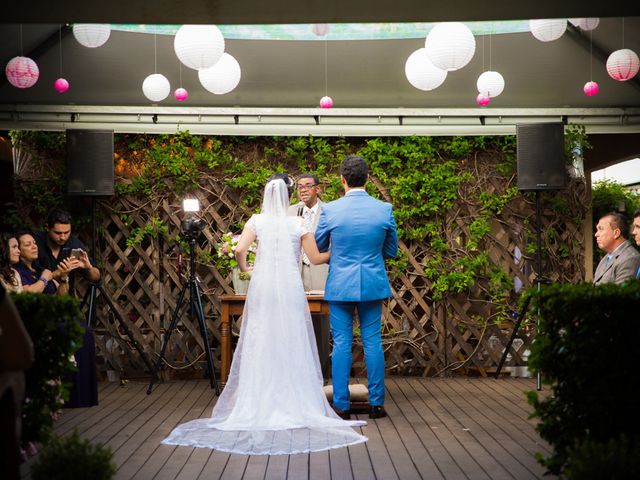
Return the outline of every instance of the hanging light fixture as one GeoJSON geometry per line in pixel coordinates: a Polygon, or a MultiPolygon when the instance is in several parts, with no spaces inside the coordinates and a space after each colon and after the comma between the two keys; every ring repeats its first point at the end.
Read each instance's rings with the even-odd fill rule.
{"type": "Polygon", "coordinates": [[[426,53],[433,65],[441,70],[452,71],[457,70],[465,66],[472,59],[475,52],[476,42],[473,34],[469,28],[464,24],[460,22],[444,22],[436,25],[428,34],[425,41],[425,45],[426,53]]]}
{"type": "Polygon", "coordinates": [[[585,31],[590,31],[595,29],[599,24],[600,19],[596,17],[594,18],[569,18],[568,21],[573,25],[585,31]]]}
{"type": "Polygon", "coordinates": [[[111,29],[109,24],[73,24],[73,34],[77,41],[82,45],[89,48],[96,48],[102,46],[109,39],[110,35],[111,29]]]}
{"type": "Polygon", "coordinates": [[[59,55],[60,77],[54,82],[54,86],[55,90],[59,93],[65,93],[69,88],[69,83],[66,79],[62,77],[62,45],[61,30],[61,26],[59,26],[59,55]]]}
{"type": "Polygon", "coordinates": [[[241,69],[239,64],[234,57],[227,53],[223,53],[222,57],[216,64],[211,67],[206,69],[202,69],[198,71],[198,78],[205,89],[212,93],[221,95],[229,92],[236,88],[240,81],[241,77],[241,69]]]}
{"type": "Polygon", "coordinates": [[[558,39],[563,35],[566,30],[567,23],[567,19],[538,19],[529,21],[530,30],[533,36],[540,41],[545,42],[553,41],[558,39]]]}
{"type": "Polygon", "coordinates": [[[224,53],[225,45],[224,37],[218,27],[214,25],[182,25],[176,34],[174,40],[174,50],[180,61],[187,67],[198,70],[211,67],[218,62],[224,53]]]}
{"type": "Polygon", "coordinates": [[[503,76],[497,71],[485,71],[477,78],[477,86],[478,92],[490,97],[494,98],[500,95],[504,91],[505,83],[503,76]]]}
{"type": "Polygon", "coordinates": [[[612,79],[619,81],[626,81],[634,77],[639,72],[640,63],[638,55],[633,51],[629,49],[621,49],[613,52],[607,59],[606,66],[607,72],[612,79]]]}
{"type": "Polygon", "coordinates": [[[170,84],[167,78],[161,74],[155,73],[147,76],[143,82],[142,89],[145,96],[150,100],[154,102],[158,102],[163,100],[170,94],[170,84]]]}
{"type": "Polygon", "coordinates": [[[488,105],[491,101],[491,97],[482,93],[479,93],[476,98],[476,102],[479,106],[483,107],[488,105]]]}
{"type": "MultiPolygon", "coordinates": [[[[324,40],[324,71],[325,95],[320,99],[319,104],[320,108],[328,109],[332,108],[334,104],[332,97],[328,96],[328,41],[326,37],[324,40]]],[[[328,35],[328,29],[327,32],[328,35]]]]}
{"type": "Polygon", "coordinates": [[[411,85],[420,90],[427,91],[433,90],[440,86],[445,80],[447,76],[447,71],[438,68],[433,65],[426,52],[426,48],[420,48],[412,53],[408,58],[405,64],[405,74],[407,79],[411,85]]]}
{"type": "Polygon", "coordinates": [[[36,83],[39,77],[39,69],[35,61],[30,58],[22,56],[16,56],[7,63],[5,70],[6,77],[10,84],[18,88],[30,88],[36,83]]]}
{"type": "Polygon", "coordinates": [[[154,31],[154,74],[147,76],[143,82],[142,89],[145,96],[153,102],[158,102],[164,100],[169,94],[171,89],[169,81],[164,75],[157,73],[157,35],[154,31]]]}
{"type": "Polygon", "coordinates": [[[592,80],[593,76],[593,58],[592,31],[589,31],[590,39],[590,74],[589,78],[591,79],[590,81],[585,83],[583,87],[583,92],[588,96],[595,96],[599,91],[599,84],[592,80]]]}

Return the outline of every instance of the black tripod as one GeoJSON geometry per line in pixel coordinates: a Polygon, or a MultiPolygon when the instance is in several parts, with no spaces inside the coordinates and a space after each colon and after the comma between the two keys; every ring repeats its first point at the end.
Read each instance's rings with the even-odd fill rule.
{"type": "MultiPolygon", "coordinates": [[[[89,283],[88,287],[81,302],[80,306],[81,310],[88,301],[87,325],[89,328],[93,327],[95,321],[96,307],[96,291],[99,291],[112,312],[119,322],[119,324],[125,331],[135,349],[137,350],[149,371],[153,371],[153,364],[138,341],[134,337],[133,333],[114,306],[109,296],[101,283],[89,283]]],[[[96,250],[97,227],[96,226],[96,197],[93,195],[91,205],[91,222],[92,226],[91,247],[91,258],[95,258],[96,250]]]]}
{"type": "Polygon", "coordinates": [[[101,283],[90,283],[81,303],[81,309],[88,301],[87,326],[92,327],[94,323],[96,308],[96,291],[99,291],[112,312],[119,322],[119,324],[125,331],[130,340],[149,370],[149,371],[153,371],[153,364],[141,346],[139,342],[135,339],[131,330],[123,320],[121,316],[114,306],[101,283]]]}
{"type": "Polygon", "coordinates": [[[158,372],[165,358],[165,352],[171,336],[180,316],[186,293],[189,292],[189,309],[191,316],[197,318],[201,335],[203,342],[203,346],[207,359],[207,364],[211,387],[215,389],[216,395],[220,394],[219,386],[215,374],[203,310],[199,285],[195,273],[195,263],[196,235],[188,231],[190,248],[190,265],[189,277],[186,283],[182,286],[174,312],[168,329],[165,335],[160,355],[152,372],[150,383],[147,392],[148,396],[152,391],[154,383],[158,378],[158,372]]]}
{"type": "MultiPolygon", "coordinates": [[[[541,284],[549,282],[542,276],[541,237],[541,210],[540,191],[536,189],[535,205],[536,203],[536,277],[533,282],[537,287],[539,293],[541,284]]],[[[505,348],[495,374],[495,378],[499,378],[500,373],[507,356],[509,352],[530,304],[531,296],[527,296],[514,326],[513,331],[505,348]]],[[[537,376],[537,390],[542,390],[541,379],[541,374],[538,369],[537,376]]],[[[536,332],[539,332],[539,310],[536,319],[536,332]]]]}

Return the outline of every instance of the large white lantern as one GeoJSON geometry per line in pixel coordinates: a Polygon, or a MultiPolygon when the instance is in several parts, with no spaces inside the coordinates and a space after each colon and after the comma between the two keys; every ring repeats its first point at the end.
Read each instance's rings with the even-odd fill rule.
{"type": "Polygon", "coordinates": [[[567,23],[567,19],[538,19],[529,21],[530,30],[535,38],[543,42],[548,42],[556,40],[562,36],[566,30],[567,23]]]}
{"type": "Polygon", "coordinates": [[[225,45],[224,37],[218,27],[214,25],[182,25],[175,36],[174,43],[174,50],[180,61],[187,67],[198,70],[211,67],[220,60],[224,51],[225,45]]]}
{"type": "Polygon", "coordinates": [[[496,97],[502,93],[504,89],[505,83],[503,76],[498,71],[485,71],[478,77],[477,84],[478,92],[492,98],[496,97]]]}
{"type": "Polygon", "coordinates": [[[568,21],[576,27],[580,28],[584,31],[588,31],[593,30],[599,25],[599,18],[595,17],[596,18],[569,18],[568,21]]]}
{"type": "Polygon", "coordinates": [[[225,94],[233,90],[239,83],[241,76],[241,69],[239,64],[234,57],[225,52],[219,61],[213,66],[207,69],[199,70],[198,75],[200,81],[204,88],[210,92],[216,94],[225,94]]]}
{"type": "Polygon", "coordinates": [[[28,57],[16,56],[7,63],[5,70],[6,77],[10,84],[18,88],[30,88],[36,83],[39,77],[39,69],[35,61],[28,57]]]}
{"type": "Polygon", "coordinates": [[[447,72],[436,67],[432,64],[427,55],[425,48],[420,48],[412,53],[408,58],[405,64],[405,74],[407,79],[415,88],[426,91],[432,90],[440,86],[446,80],[447,72]]]}
{"type": "Polygon", "coordinates": [[[89,48],[96,48],[102,46],[109,39],[111,30],[110,24],[73,24],[73,34],[77,41],[82,45],[89,48]]]}
{"type": "Polygon", "coordinates": [[[610,77],[618,81],[626,81],[634,77],[639,72],[640,63],[638,55],[633,51],[629,49],[621,49],[613,52],[607,59],[606,66],[607,71],[610,77]]]}
{"type": "Polygon", "coordinates": [[[170,84],[167,78],[161,74],[152,74],[145,78],[142,87],[143,92],[146,97],[153,102],[158,102],[164,100],[169,94],[171,89],[170,84]]]}
{"type": "Polygon", "coordinates": [[[426,38],[425,45],[426,53],[434,66],[443,70],[450,71],[458,70],[466,65],[472,58],[475,52],[475,48],[476,44],[474,36],[470,29],[465,24],[458,22],[444,22],[436,25],[429,33],[426,38]]]}

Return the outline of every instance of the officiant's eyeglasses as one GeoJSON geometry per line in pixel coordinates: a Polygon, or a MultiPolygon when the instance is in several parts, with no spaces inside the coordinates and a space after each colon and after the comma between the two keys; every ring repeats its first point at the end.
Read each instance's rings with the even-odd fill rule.
{"type": "Polygon", "coordinates": [[[298,191],[299,190],[308,190],[318,185],[316,184],[297,184],[298,191]]]}

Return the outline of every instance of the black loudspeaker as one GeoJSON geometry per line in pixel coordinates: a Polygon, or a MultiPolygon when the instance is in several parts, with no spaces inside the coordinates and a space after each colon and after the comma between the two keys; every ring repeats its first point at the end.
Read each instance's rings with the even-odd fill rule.
{"type": "Polygon", "coordinates": [[[517,169],[518,189],[525,191],[548,190],[557,190],[565,187],[566,179],[566,170],[564,154],[564,125],[560,123],[541,123],[535,124],[517,125],[517,169]]]}
{"type": "Polygon", "coordinates": [[[109,196],[114,194],[114,164],[113,131],[107,130],[66,130],[67,146],[67,172],[68,194],[73,195],[98,196],[109,196]]]}

